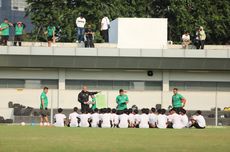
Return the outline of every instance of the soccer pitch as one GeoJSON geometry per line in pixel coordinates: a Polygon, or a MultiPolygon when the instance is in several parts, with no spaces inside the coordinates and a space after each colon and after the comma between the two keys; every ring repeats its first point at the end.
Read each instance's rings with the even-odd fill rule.
{"type": "Polygon", "coordinates": [[[0,152],[66,152],[229,152],[230,136],[230,128],[210,128],[202,130],[194,129],[181,129],[183,130],[167,129],[163,130],[157,129],[113,129],[91,128],[60,128],[50,127],[28,126],[8,126],[4,125],[0,127],[0,152]]]}

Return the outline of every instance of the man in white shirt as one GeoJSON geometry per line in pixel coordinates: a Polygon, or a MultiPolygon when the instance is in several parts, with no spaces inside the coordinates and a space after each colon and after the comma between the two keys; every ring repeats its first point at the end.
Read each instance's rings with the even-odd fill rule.
{"type": "Polygon", "coordinates": [[[142,128],[149,128],[149,122],[148,109],[143,108],[142,111],[142,113],[140,117],[140,122],[139,127],[142,128]]]}
{"type": "Polygon", "coordinates": [[[121,112],[120,110],[119,121],[119,128],[128,128],[129,123],[128,125],[128,119],[127,110],[122,110],[121,112]]]}
{"type": "Polygon", "coordinates": [[[185,49],[187,49],[189,44],[191,43],[189,32],[185,32],[182,36],[182,47],[185,49]]]}
{"type": "Polygon", "coordinates": [[[187,128],[189,125],[188,116],[186,114],[186,110],[185,109],[181,109],[180,116],[181,114],[182,124],[184,128],[187,128]]]}
{"type": "Polygon", "coordinates": [[[58,114],[55,114],[54,118],[55,120],[54,126],[57,127],[64,127],[65,126],[65,122],[66,116],[63,114],[62,113],[63,109],[61,108],[58,109],[58,114]]]}
{"type": "Polygon", "coordinates": [[[91,125],[91,127],[95,128],[98,127],[100,119],[99,116],[98,109],[96,109],[98,108],[94,109],[93,113],[90,118],[92,120],[91,125]]]}
{"type": "Polygon", "coordinates": [[[175,110],[173,109],[172,109],[169,116],[168,117],[168,121],[172,123],[172,128],[177,129],[182,129],[183,128],[182,119],[181,115],[177,114],[175,110]]]}
{"type": "Polygon", "coordinates": [[[102,36],[105,42],[109,42],[109,34],[110,22],[108,17],[106,16],[105,15],[102,19],[101,24],[101,30],[102,36]]]}
{"type": "Polygon", "coordinates": [[[112,109],[108,108],[104,110],[104,113],[101,117],[102,124],[101,125],[102,128],[111,128],[111,110],[112,109]]]}
{"type": "Polygon", "coordinates": [[[78,127],[78,123],[79,115],[77,112],[78,112],[78,108],[76,107],[75,106],[73,110],[75,111],[69,115],[69,119],[70,125],[69,123],[70,127],[78,127]]]}
{"type": "Polygon", "coordinates": [[[157,121],[156,126],[157,124],[157,128],[163,129],[167,128],[167,116],[165,115],[166,111],[165,109],[159,109],[158,112],[157,121]]]}
{"type": "Polygon", "coordinates": [[[79,43],[81,43],[83,41],[84,43],[84,35],[85,29],[86,19],[84,18],[82,13],[79,15],[81,16],[76,19],[77,33],[77,37],[79,38],[77,38],[79,43]]]}
{"type": "Polygon", "coordinates": [[[197,111],[195,116],[192,116],[191,121],[192,124],[191,124],[190,128],[194,126],[195,128],[200,129],[204,129],[206,126],[206,122],[203,116],[202,115],[202,111],[199,110],[197,111]]]}
{"type": "Polygon", "coordinates": [[[90,114],[86,113],[88,112],[84,110],[82,110],[82,114],[80,114],[80,122],[79,126],[82,127],[89,127],[89,124],[90,114]]]}
{"type": "Polygon", "coordinates": [[[150,128],[155,128],[156,127],[157,117],[156,112],[155,114],[156,110],[155,108],[151,108],[151,110],[149,116],[149,122],[150,128]]]}

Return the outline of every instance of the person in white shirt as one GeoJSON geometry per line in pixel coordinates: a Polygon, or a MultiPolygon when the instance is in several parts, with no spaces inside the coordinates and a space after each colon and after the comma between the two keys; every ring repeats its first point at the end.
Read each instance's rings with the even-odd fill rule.
{"type": "Polygon", "coordinates": [[[78,38],[77,39],[80,44],[83,40],[84,43],[84,37],[85,29],[86,19],[84,18],[82,13],[79,15],[81,16],[76,19],[77,32],[77,36],[78,38]]]}
{"type": "Polygon", "coordinates": [[[102,36],[105,42],[109,42],[109,34],[110,22],[108,17],[106,16],[104,16],[101,21],[101,30],[102,36]]]}
{"type": "Polygon", "coordinates": [[[90,118],[92,120],[91,125],[91,127],[95,128],[99,126],[99,122],[100,120],[99,115],[97,107],[96,109],[94,109],[93,113],[90,118]]]}
{"type": "Polygon", "coordinates": [[[135,127],[138,128],[139,128],[140,120],[140,114],[139,114],[137,109],[134,110],[134,115],[135,127]]]}
{"type": "Polygon", "coordinates": [[[158,112],[157,121],[156,126],[157,124],[157,128],[163,129],[167,128],[167,116],[165,115],[166,111],[165,109],[159,109],[158,112]]]}
{"type": "Polygon", "coordinates": [[[143,108],[142,111],[142,113],[140,117],[140,121],[139,128],[149,128],[149,119],[148,112],[149,114],[149,109],[147,109],[143,108]]]}
{"type": "Polygon", "coordinates": [[[134,112],[132,108],[131,107],[128,111],[129,115],[128,114],[128,119],[129,127],[131,128],[135,128],[135,121],[134,112]]]}
{"type": "Polygon", "coordinates": [[[206,126],[206,122],[203,116],[202,115],[202,111],[199,110],[197,111],[195,116],[192,116],[191,121],[192,125],[191,123],[190,129],[192,127],[194,127],[198,129],[204,129],[206,126]]]}
{"type": "Polygon", "coordinates": [[[189,32],[185,32],[182,36],[182,47],[185,49],[187,49],[189,44],[191,43],[189,32]]]}
{"type": "Polygon", "coordinates": [[[63,114],[62,113],[63,109],[61,108],[58,109],[58,114],[55,114],[54,117],[55,121],[54,126],[57,127],[64,127],[65,126],[65,122],[66,116],[63,114]]]}
{"type": "Polygon", "coordinates": [[[104,128],[111,128],[111,109],[109,108],[105,109],[104,108],[104,113],[101,117],[101,127],[104,128]]]}
{"type": "Polygon", "coordinates": [[[79,116],[78,112],[78,108],[76,107],[75,106],[73,110],[74,112],[69,115],[69,123],[70,121],[69,126],[72,127],[78,127],[79,124],[78,123],[79,116]]]}
{"type": "Polygon", "coordinates": [[[79,119],[80,117],[80,122],[79,126],[82,127],[89,127],[89,124],[90,114],[86,113],[88,112],[84,110],[82,110],[82,114],[80,114],[79,119]]]}
{"type": "Polygon", "coordinates": [[[182,119],[181,115],[177,114],[175,110],[173,109],[171,109],[170,115],[168,117],[168,121],[172,123],[172,128],[177,129],[182,129],[184,127],[182,123],[182,119]]]}
{"type": "Polygon", "coordinates": [[[186,110],[185,109],[181,109],[180,116],[181,114],[182,124],[184,128],[188,128],[189,126],[188,116],[186,114],[186,110]]]}
{"type": "Polygon", "coordinates": [[[149,116],[149,122],[150,128],[155,128],[156,126],[157,119],[156,110],[155,108],[151,108],[151,110],[149,116]]]}
{"type": "Polygon", "coordinates": [[[113,128],[114,128],[118,127],[119,119],[119,118],[116,112],[117,112],[116,109],[112,109],[111,118],[111,124],[113,128]]]}
{"type": "Polygon", "coordinates": [[[119,128],[128,128],[129,124],[128,123],[128,114],[127,116],[128,111],[126,110],[122,110],[124,111],[120,111],[119,114],[120,114],[119,117],[119,128]]]}

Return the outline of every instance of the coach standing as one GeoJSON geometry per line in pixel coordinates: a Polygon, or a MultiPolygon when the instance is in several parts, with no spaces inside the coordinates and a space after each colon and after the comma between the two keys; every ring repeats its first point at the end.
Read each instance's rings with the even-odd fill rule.
{"type": "Polygon", "coordinates": [[[184,106],[185,106],[186,100],[182,95],[178,93],[178,89],[176,88],[173,89],[173,93],[174,95],[172,97],[172,105],[176,112],[179,113],[184,106]]]}
{"type": "Polygon", "coordinates": [[[48,113],[48,99],[47,95],[48,91],[48,87],[44,87],[43,91],[40,96],[40,111],[41,117],[40,122],[40,126],[49,126],[48,113]]]}
{"type": "Polygon", "coordinates": [[[87,86],[83,86],[83,87],[82,91],[78,94],[78,100],[81,104],[81,110],[83,111],[87,111],[89,108],[89,104],[90,104],[89,100],[89,96],[97,94],[99,92],[89,92],[87,88],[87,86]]]}
{"type": "Polygon", "coordinates": [[[117,108],[117,110],[123,110],[127,109],[127,105],[129,101],[128,96],[126,95],[124,90],[122,89],[119,90],[119,94],[116,98],[117,108]]]}

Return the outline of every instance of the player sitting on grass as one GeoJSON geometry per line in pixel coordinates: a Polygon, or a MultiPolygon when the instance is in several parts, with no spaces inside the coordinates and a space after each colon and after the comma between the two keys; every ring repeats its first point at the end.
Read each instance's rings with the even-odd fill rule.
{"type": "Polygon", "coordinates": [[[128,128],[129,124],[128,123],[128,113],[127,115],[128,111],[126,108],[125,110],[123,110],[119,111],[119,128],[128,128]]]}
{"type": "Polygon", "coordinates": [[[139,115],[137,108],[136,110],[135,108],[134,113],[135,127],[138,128],[139,128],[140,120],[140,113],[139,115]]]}
{"type": "Polygon", "coordinates": [[[163,129],[167,128],[167,116],[165,115],[166,111],[165,109],[160,109],[156,112],[158,112],[157,121],[156,126],[157,124],[157,128],[163,129]]]}
{"type": "Polygon", "coordinates": [[[66,116],[63,114],[62,113],[63,109],[62,108],[58,108],[58,114],[55,114],[54,118],[55,120],[54,126],[57,127],[64,127],[65,125],[66,120],[66,116]]]}
{"type": "Polygon", "coordinates": [[[149,128],[149,117],[148,112],[149,114],[149,109],[143,108],[142,111],[142,113],[140,117],[140,122],[139,127],[142,128],[149,128]]]}
{"type": "Polygon", "coordinates": [[[89,113],[85,110],[82,110],[82,115],[81,113],[79,119],[80,117],[80,122],[79,126],[82,127],[89,127],[89,122],[90,114],[87,114],[89,113]]]}
{"type": "Polygon", "coordinates": [[[103,111],[103,113],[101,117],[101,127],[104,128],[110,128],[111,126],[111,109],[109,108],[105,108],[103,111]]]}
{"type": "Polygon", "coordinates": [[[111,118],[111,122],[112,128],[117,128],[118,126],[119,121],[119,117],[118,117],[116,109],[112,109],[111,118]]]}
{"type": "Polygon", "coordinates": [[[130,108],[128,111],[129,115],[128,116],[129,128],[135,128],[135,122],[134,113],[133,109],[130,108]]]}
{"type": "Polygon", "coordinates": [[[155,108],[151,108],[149,116],[149,124],[150,128],[155,128],[156,126],[157,119],[156,110],[155,108]]]}
{"type": "Polygon", "coordinates": [[[188,116],[186,114],[186,110],[185,109],[181,109],[181,112],[180,113],[182,122],[183,128],[188,128],[189,124],[188,120],[188,116]]]}
{"type": "Polygon", "coordinates": [[[182,116],[176,113],[176,111],[173,107],[173,109],[171,109],[170,114],[168,117],[169,124],[173,124],[169,126],[167,127],[169,128],[178,129],[182,129],[184,127],[182,123],[182,116]]]}
{"type": "Polygon", "coordinates": [[[93,111],[93,115],[92,113],[90,119],[92,120],[91,123],[91,127],[95,128],[99,126],[99,119],[100,121],[98,110],[96,107],[93,111]]]}
{"type": "Polygon", "coordinates": [[[193,127],[197,128],[198,129],[204,129],[206,127],[206,123],[204,117],[202,115],[202,111],[198,110],[196,113],[196,115],[192,116],[191,119],[191,123],[190,128],[193,127]]]}
{"type": "Polygon", "coordinates": [[[73,111],[69,116],[69,126],[72,127],[78,127],[79,125],[78,121],[79,119],[78,108],[76,107],[74,107],[73,111]]]}

